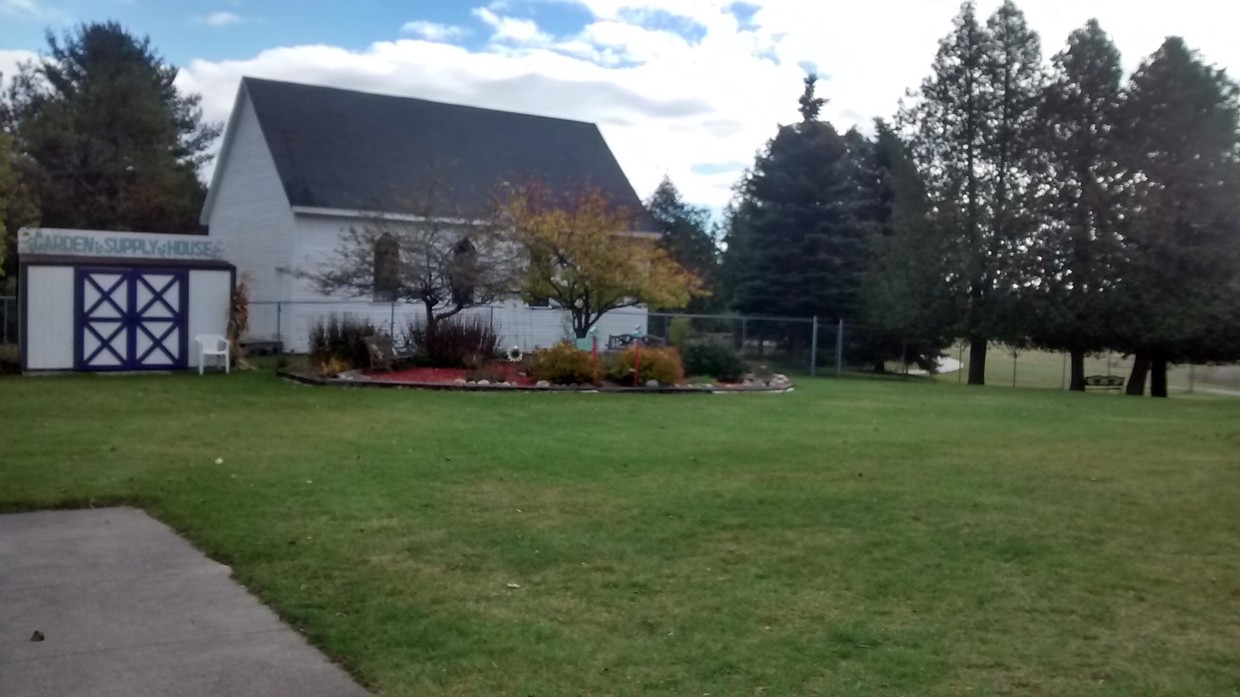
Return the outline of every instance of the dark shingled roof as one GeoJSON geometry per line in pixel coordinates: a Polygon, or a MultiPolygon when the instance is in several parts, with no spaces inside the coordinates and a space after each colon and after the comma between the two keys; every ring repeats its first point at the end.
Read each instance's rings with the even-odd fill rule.
{"type": "Polygon", "coordinates": [[[640,210],[635,230],[657,230],[595,124],[334,88],[249,78],[243,80],[291,205],[304,207],[410,213],[408,197],[426,194],[431,178],[454,198],[460,214],[480,214],[488,208],[499,184],[538,181],[556,192],[572,193],[584,186],[598,187],[616,203],[640,210]]]}

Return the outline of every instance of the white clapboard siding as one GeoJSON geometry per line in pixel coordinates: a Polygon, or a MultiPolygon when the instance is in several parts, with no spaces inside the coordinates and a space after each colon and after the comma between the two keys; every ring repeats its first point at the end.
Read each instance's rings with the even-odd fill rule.
{"type": "MultiPolygon", "coordinates": [[[[293,220],[291,208],[254,110],[242,88],[218,161],[219,170],[213,178],[213,186],[203,218],[209,226],[210,237],[222,243],[228,260],[237,267],[238,281],[247,283],[250,299],[285,299],[292,281],[287,272],[291,259],[293,220]]],[[[254,308],[261,314],[251,326],[261,326],[263,308],[254,308]]]]}

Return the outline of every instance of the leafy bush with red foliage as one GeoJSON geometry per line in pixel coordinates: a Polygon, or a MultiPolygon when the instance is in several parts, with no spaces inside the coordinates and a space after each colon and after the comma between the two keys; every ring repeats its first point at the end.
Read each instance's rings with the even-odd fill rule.
{"type": "Polygon", "coordinates": [[[684,379],[684,370],[679,351],[674,348],[640,347],[640,360],[638,364],[637,348],[631,346],[618,353],[609,355],[606,363],[605,376],[608,381],[619,385],[630,386],[644,386],[648,380],[656,380],[662,385],[676,385],[684,379]],[[638,372],[635,376],[635,364],[638,372]]]}
{"type": "Polygon", "coordinates": [[[433,331],[429,331],[426,324],[422,322],[411,323],[406,332],[406,343],[415,351],[415,361],[419,364],[428,366],[473,369],[478,369],[499,353],[499,337],[491,325],[479,316],[465,318],[453,317],[436,321],[433,331]]]}

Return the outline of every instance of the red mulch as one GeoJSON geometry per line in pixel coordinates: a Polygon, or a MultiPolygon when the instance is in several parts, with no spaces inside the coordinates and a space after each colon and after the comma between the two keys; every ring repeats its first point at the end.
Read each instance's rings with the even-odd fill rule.
{"type": "MultiPolygon", "coordinates": [[[[413,367],[388,373],[379,373],[368,375],[373,380],[381,381],[450,384],[459,379],[468,380],[473,371],[465,369],[421,367],[413,367]]],[[[531,386],[537,383],[534,379],[520,373],[523,369],[522,364],[499,361],[486,366],[487,371],[499,371],[504,375],[507,382],[531,386]]]]}

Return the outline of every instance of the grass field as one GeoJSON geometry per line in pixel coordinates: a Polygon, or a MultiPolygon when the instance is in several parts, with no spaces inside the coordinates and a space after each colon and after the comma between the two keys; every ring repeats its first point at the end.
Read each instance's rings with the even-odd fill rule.
{"type": "Polygon", "coordinates": [[[1240,687],[1240,399],[1128,399],[1045,390],[973,389],[919,381],[806,380],[788,395],[686,396],[474,394],[299,387],[254,375],[0,378],[0,510],[131,502],[187,535],[367,684],[386,695],[1025,695],[1237,695],[1240,687]]]}

